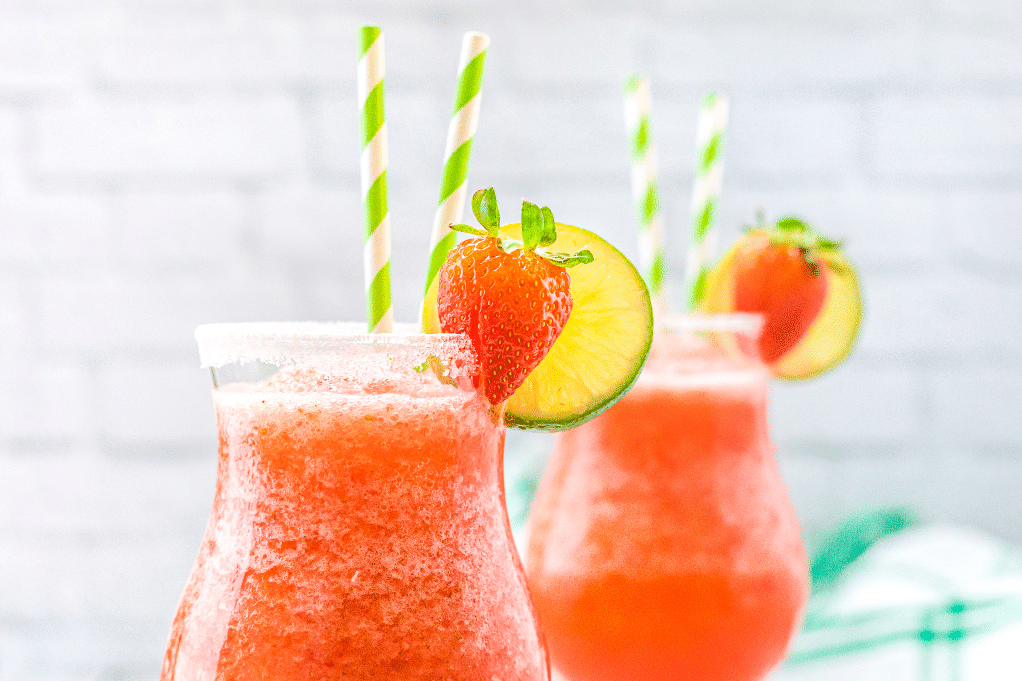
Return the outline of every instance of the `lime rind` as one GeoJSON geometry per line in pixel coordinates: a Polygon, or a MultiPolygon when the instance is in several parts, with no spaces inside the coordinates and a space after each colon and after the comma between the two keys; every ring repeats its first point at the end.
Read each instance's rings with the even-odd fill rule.
{"type": "MultiPolygon", "coordinates": [[[[506,426],[522,429],[545,431],[559,431],[573,428],[597,416],[614,404],[637,380],[651,347],[652,334],[646,342],[636,347],[634,354],[626,357],[616,356],[619,350],[610,340],[591,333],[577,332],[566,325],[561,337],[547,356],[551,361],[536,381],[526,383],[509,399],[505,415],[506,426]],[[609,361],[586,361],[598,357],[615,358],[609,361]],[[582,410],[572,406],[580,403],[586,405],[582,410]],[[584,400],[579,400],[580,393],[586,396],[584,400]]],[[[607,316],[613,316],[615,311],[611,310],[607,316]]],[[[653,324],[651,315],[647,323],[653,324]]],[[[575,328],[582,324],[576,321],[575,328]]]]}

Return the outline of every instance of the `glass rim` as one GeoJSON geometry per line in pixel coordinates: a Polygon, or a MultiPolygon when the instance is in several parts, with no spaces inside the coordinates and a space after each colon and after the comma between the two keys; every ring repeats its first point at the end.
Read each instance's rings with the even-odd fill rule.
{"type": "Polygon", "coordinates": [[[341,347],[410,347],[428,342],[438,344],[449,341],[471,344],[466,334],[448,333],[426,334],[416,324],[395,324],[393,333],[368,333],[366,324],[357,322],[315,322],[244,322],[203,324],[196,327],[194,334],[199,347],[200,360],[202,368],[217,367],[239,362],[263,361],[287,354],[282,348],[299,348],[314,355],[327,354],[341,347]]]}
{"type": "Polygon", "coordinates": [[[717,331],[756,334],[760,333],[765,322],[765,315],[758,313],[754,313],[732,312],[734,313],[668,313],[658,317],[657,324],[670,331],[683,332],[717,331]]]}

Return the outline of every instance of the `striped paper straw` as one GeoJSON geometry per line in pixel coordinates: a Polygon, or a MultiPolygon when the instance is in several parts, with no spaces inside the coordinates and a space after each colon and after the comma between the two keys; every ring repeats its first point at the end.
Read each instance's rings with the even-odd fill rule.
{"type": "Polygon", "coordinates": [[[360,58],[358,64],[358,86],[361,109],[361,169],[363,214],[366,238],[364,256],[368,330],[372,333],[390,333],[393,327],[393,314],[391,300],[390,262],[391,250],[389,217],[387,203],[387,150],[384,108],[384,53],[383,36],[378,26],[363,26],[360,30],[360,58]]]}
{"type": "Polygon", "coordinates": [[[637,207],[640,269],[649,288],[656,313],[666,311],[666,293],[664,284],[666,277],[666,263],[663,222],[658,193],[658,174],[657,159],[651,136],[650,121],[651,98],[648,80],[636,74],[625,81],[625,115],[626,129],[630,143],[632,160],[631,179],[633,198],[637,207]]]}
{"type": "Polygon", "coordinates": [[[723,141],[728,115],[728,103],[725,96],[715,93],[709,93],[703,97],[698,125],[695,176],[692,201],[692,238],[689,246],[685,279],[686,302],[690,311],[697,308],[702,299],[711,269],[710,265],[715,249],[716,232],[713,228],[717,202],[721,191],[723,172],[723,141]]]}
{"type": "Polygon", "coordinates": [[[430,257],[425,288],[427,292],[456,240],[456,235],[448,226],[462,222],[467,184],[467,180],[472,144],[478,121],[483,73],[490,39],[486,34],[470,32],[464,35],[460,60],[456,95],[447,137],[441,190],[432,232],[430,257]]]}

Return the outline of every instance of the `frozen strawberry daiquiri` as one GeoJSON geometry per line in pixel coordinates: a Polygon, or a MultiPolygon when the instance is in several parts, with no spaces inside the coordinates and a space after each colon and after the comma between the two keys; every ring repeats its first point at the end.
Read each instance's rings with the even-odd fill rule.
{"type": "Polygon", "coordinates": [[[751,681],[761,678],[782,659],[807,597],[808,567],[799,523],[781,476],[768,431],[767,412],[768,370],[745,355],[754,355],[759,321],[755,316],[667,319],[674,331],[658,334],[646,365],[632,390],[600,417],[559,436],[533,506],[526,564],[529,583],[554,666],[571,681],[609,681],[695,679],[702,681],[751,681]]]}
{"type": "Polygon", "coordinates": [[[502,476],[504,425],[559,431],[579,424],[614,404],[642,368],[652,340],[652,312],[648,290],[629,261],[594,233],[554,222],[551,210],[523,201],[521,224],[501,226],[494,191],[488,188],[473,195],[473,210],[484,230],[458,225],[473,236],[452,250],[424,301],[424,327],[434,335],[360,334],[348,324],[236,324],[200,326],[196,333],[203,365],[212,368],[220,445],[216,495],[205,537],[172,628],[161,680],[350,680],[538,681],[549,678],[549,666],[506,515],[502,476]]]}
{"type": "Polygon", "coordinates": [[[547,679],[549,670],[506,517],[502,484],[503,424],[495,423],[490,403],[471,386],[477,360],[466,335],[354,335],[352,325],[206,325],[196,330],[204,366],[214,367],[214,397],[220,442],[216,494],[206,534],[175,619],[162,672],[162,681],[211,679],[547,679]]]}

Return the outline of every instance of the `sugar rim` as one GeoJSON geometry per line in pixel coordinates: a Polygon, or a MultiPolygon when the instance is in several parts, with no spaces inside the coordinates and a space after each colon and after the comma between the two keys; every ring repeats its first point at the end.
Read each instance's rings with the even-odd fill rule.
{"type": "Polygon", "coordinates": [[[200,363],[203,368],[216,368],[231,364],[257,361],[273,364],[284,364],[298,355],[311,359],[334,357],[339,348],[347,346],[384,346],[411,347],[430,341],[433,345],[453,340],[471,349],[469,337],[463,334],[423,334],[415,324],[395,324],[395,333],[369,334],[365,323],[347,322],[243,322],[204,324],[195,328],[195,336],[199,349],[200,363]]]}
{"type": "Polygon", "coordinates": [[[668,330],[678,332],[727,331],[743,333],[760,333],[765,321],[764,315],[756,313],[690,314],[668,313],[657,319],[657,324],[668,330]]]}

